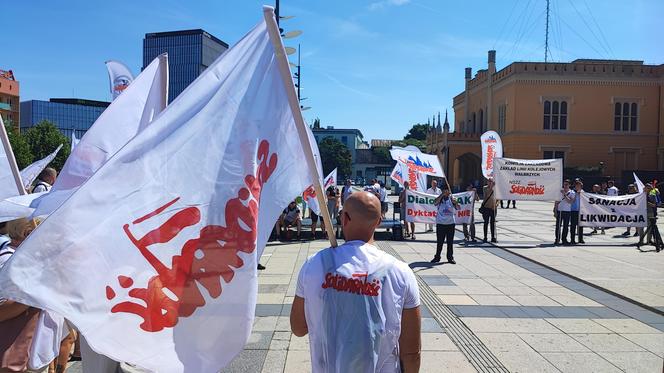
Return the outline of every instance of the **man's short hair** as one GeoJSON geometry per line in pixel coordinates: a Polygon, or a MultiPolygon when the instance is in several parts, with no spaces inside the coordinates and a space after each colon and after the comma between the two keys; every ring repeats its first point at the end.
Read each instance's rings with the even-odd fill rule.
{"type": "Polygon", "coordinates": [[[46,181],[45,178],[49,177],[49,176],[54,179],[56,178],[57,174],[56,170],[54,168],[48,167],[47,167],[39,174],[38,179],[42,181],[46,181]]]}

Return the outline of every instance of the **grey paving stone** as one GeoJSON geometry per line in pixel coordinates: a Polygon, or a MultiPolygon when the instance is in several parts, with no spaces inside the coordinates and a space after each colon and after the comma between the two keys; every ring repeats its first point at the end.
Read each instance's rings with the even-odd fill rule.
{"type": "Polygon", "coordinates": [[[248,343],[245,346],[245,350],[265,350],[269,349],[269,348],[274,332],[270,331],[254,331],[250,336],[248,343]]]}
{"type": "Polygon", "coordinates": [[[592,318],[596,315],[583,307],[573,307],[575,306],[565,307],[541,306],[544,311],[548,313],[554,318],[592,318]]]}
{"type": "Polygon", "coordinates": [[[487,317],[504,318],[509,317],[504,313],[500,311],[500,306],[492,306],[470,305],[458,305],[454,306],[449,306],[455,314],[460,317],[487,317]]]}
{"type": "Polygon", "coordinates": [[[433,317],[430,310],[429,309],[426,305],[422,304],[420,306],[421,317],[424,318],[431,318],[433,317]]]}
{"type": "Polygon", "coordinates": [[[501,312],[508,316],[506,317],[513,318],[529,318],[530,316],[523,310],[524,306],[500,306],[500,308],[501,312]]]}
{"type": "Polygon", "coordinates": [[[422,280],[423,280],[430,286],[454,286],[456,285],[453,281],[448,278],[444,276],[432,276],[428,275],[426,276],[421,276],[422,280]]]}
{"type": "Polygon", "coordinates": [[[279,304],[256,304],[255,315],[256,317],[267,316],[280,316],[282,311],[283,305],[279,304]]]}
{"type": "Polygon", "coordinates": [[[583,307],[588,311],[599,316],[600,317],[592,317],[595,318],[599,318],[618,319],[629,318],[624,314],[607,307],[583,307]]]}
{"type": "Polygon", "coordinates": [[[519,309],[528,315],[528,317],[535,318],[548,318],[552,316],[543,309],[537,306],[523,306],[519,309]]]}
{"type": "Polygon", "coordinates": [[[435,319],[431,318],[422,318],[421,331],[423,333],[432,333],[443,332],[443,330],[435,319]]]}
{"type": "Polygon", "coordinates": [[[281,314],[279,315],[284,316],[288,316],[290,315],[291,307],[292,309],[292,304],[284,304],[282,307],[281,314]]]}
{"type": "Polygon", "coordinates": [[[652,324],[650,324],[648,325],[659,330],[663,332],[664,332],[664,323],[656,323],[652,324]]]}
{"type": "Polygon", "coordinates": [[[282,284],[259,284],[258,287],[258,293],[283,293],[287,292],[288,288],[288,285],[282,284]]]}
{"type": "Polygon", "coordinates": [[[264,363],[267,354],[267,350],[246,350],[246,349],[240,353],[227,367],[220,371],[220,373],[229,373],[260,372],[264,363]]]}

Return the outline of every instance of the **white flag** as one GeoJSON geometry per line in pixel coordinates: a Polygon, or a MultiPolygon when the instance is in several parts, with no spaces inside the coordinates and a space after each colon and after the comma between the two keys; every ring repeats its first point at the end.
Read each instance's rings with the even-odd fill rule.
{"type": "Polygon", "coordinates": [[[390,152],[393,159],[406,165],[410,169],[429,175],[441,177],[446,177],[438,158],[436,155],[428,154],[399,147],[393,146],[390,152]]]}
{"type": "Polygon", "coordinates": [[[644,184],[638,177],[634,171],[633,174],[635,181],[636,186],[639,193],[643,193],[645,189],[645,185],[644,184]]]}
{"type": "Polygon", "coordinates": [[[480,142],[481,140],[482,154],[482,172],[485,178],[489,179],[493,177],[493,168],[494,158],[503,158],[503,150],[501,138],[495,131],[489,130],[481,135],[480,142]]]}
{"type": "Polygon", "coordinates": [[[20,175],[7,134],[1,115],[0,118],[0,199],[12,197],[26,193],[21,180],[20,179],[20,175]]]}
{"type": "MultiPolygon", "coordinates": [[[[321,216],[321,208],[317,199],[317,195],[314,187],[312,182],[302,193],[302,197],[310,209],[317,215],[321,216]]],[[[319,175],[322,175],[322,168],[321,159],[318,147],[311,129],[307,126],[307,135],[309,139],[311,145],[319,175]]],[[[321,185],[323,184],[321,181],[321,185]]]]}
{"type": "MultiPolygon", "coordinates": [[[[276,56],[265,22],[261,23],[209,67],[166,110],[102,166],[73,195],[28,237],[0,273],[0,296],[59,313],[76,326],[93,349],[117,361],[124,361],[158,372],[217,372],[242,350],[251,332],[257,292],[257,260],[282,209],[313,182],[283,81],[278,66],[287,68],[283,46],[276,56]]],[[[269,31],[279,38],[274,20],[269,31]]]]}
{"type": "Polygon", "coordinates": [[[76,138],[75,132],[76,131],[72,130],[71,139],[71,149],[70,153],[73,152],[74,149],[78,144],[80,140],[76,138]]]}
{"type": "Polygon", "coordinates": [[[25,189],[28,189],[39,175],[48,165],[56,156],[60,149],[62,148],[63,144],[60,144],[56,149],[56,150],[44,158],[33,163],[28,166],[20,171],[22,181],[25,189]]]}
{"type": "Polygon", "coordinates": [[[416,171],[414,168],[410,168],[405,164],[401,162],[397,162],[391,174],[391,178],[403,187],[405,181],[409,181],[409,189],[415,191],[423,192],[427,190],[426,183],[426,174],[421,172],[416,171]]]}
{"type": "Polygon", "coordinates": [[[337,185],[337,168],[335,168],[324,180],[323,188],[325,191],[328,187],[337,185]]]}
{"type": "Polygon", "coordinates": [[[15,196],[0,200],[0,222],[5,222],[33,215],[34,209],[30,207],[34,200],[39,198],[49,193],[50,192],[41,192],[15,196]]]}
{"type": "Polygon", "coordinates": [[[110,84],[110,90],[114,101],[134,80],[133,75],[127,66],[120,62],[111,60],[105,62],[108,71],[110,84]]]}
{"type": "Polygon", "coordinates": [[[82,184],[104,164],[114,154],[152,121],[153,117],[159,113],[166,107],[168,94],[167,90],[168,82],[168,57],[164,54],[152,61],[136,79],[126,92],[111,103],[85,134],[69,156],[49,194],[35,200],[31,206],[36,209],[34,215],[39,216],[50,214],[56,209],[82,184]]]}

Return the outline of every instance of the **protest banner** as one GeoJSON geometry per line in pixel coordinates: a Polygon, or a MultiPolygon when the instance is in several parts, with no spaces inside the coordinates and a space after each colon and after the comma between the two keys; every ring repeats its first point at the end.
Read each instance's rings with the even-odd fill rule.
{"type": "Polygon", "coordinates": [[[495,198],[501,200],[522,200],[545,201],[554,201],[559,199],[562,182],[563,164],[561,159],[535,160],[529,160],[505,158],[494,158],[494,165],[495,198]]]}
{"type": "Polygon", "coordinates": [[[416,191],[426,191],[426,173],[419,172],[414,169],[410,168],[405,164],[401,162],[397,162],[391,174],[391,179],[397,182],[401,186],[403,187],[405,181],[408,181],[410,189],[416,191]]]}
{"type": "MultiPolygon", "coordinates": [[[[436,195],[417,192],[410,190],[406,190],[406,204],[405,209],[407,222],[411,222],[432,224],[436,224],[437,208],[434,202],[437,197],[436,195]]],[[[461,207],[454,215],[456,224],[470,223],[474,209],[475,191],[468,191],[450,195],[461,207]]]]}
{"type": "Polygon", "coordinates": [[[394,160],[405,165],[410,169],[429,175],[441,177],[445,178],[445,174],[437,156],[432,154],[428,154],[404,148],[393,146],[390,152],[391,155],[394,160]]]}
{"type": "Polygon", "coordinates": [[[0,118],[0,199],[8,198],[26,194],[26,191],[24,187],[7,133],[1,115],[0,118]]]}
{"type": "Polygon", "coordinates": [[[619,196],[609,196],[590,193],[580,192],[580,202],[579,225],[585,227],[647,227],[647,197],[645,193],[632,194],[619,196]]]}
{"type": "Polygon", "coordinates": [[[500,136],[494,130],[490,130],[482,134],[480,139],[482,150],[482,172],[485,178],[489,179],[489,178],[493,177],[494,169],[493,163],[495,158],[502,158],[503,152],[502,142],[500,136]]]}
{"type": "Polygon", "coordinates": [[[39,175],[48,165],[56,156],[60,149],[62,148],[63,144],[60,144],[56,149],[56,150],[44,158],[36,161],[20,171],[21,178],[24,186],[27,191],[34,181],[39,175]]]}
{"type": "Polygon", "coordinates": [[[332,171],[331,171],[329,175],[325,178],[324,183],[323,189],[327,190],[326,189],[331,186],[335,186],[336,188],[337,182],[337,168],[336,168],[332,171]]]}
{"type": "Polygon", "coordinates": [[[133,75],[127,66],[119,61],[110,60],[105,63],[108,71],[110,84],[110,89],[112,97],[114,101],[132,82],[134,80],[133,75]]]}

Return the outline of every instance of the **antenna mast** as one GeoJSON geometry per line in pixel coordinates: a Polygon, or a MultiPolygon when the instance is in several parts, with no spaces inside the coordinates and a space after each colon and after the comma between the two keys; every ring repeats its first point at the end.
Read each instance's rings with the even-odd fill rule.
{"type": "Polygon", "coordinates": [[[545,45],[545,63],[548,62],[549,48],[548,44],[549,34],[549,21],[550,15],[549,10],[550,0],[546,0],[546,24],[545,45]]]}

